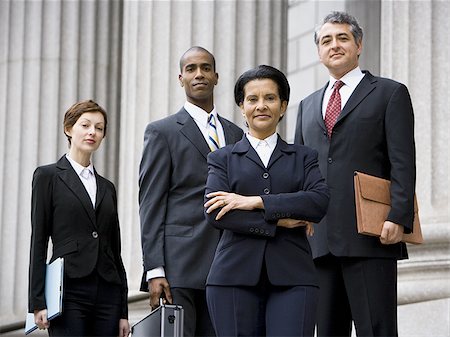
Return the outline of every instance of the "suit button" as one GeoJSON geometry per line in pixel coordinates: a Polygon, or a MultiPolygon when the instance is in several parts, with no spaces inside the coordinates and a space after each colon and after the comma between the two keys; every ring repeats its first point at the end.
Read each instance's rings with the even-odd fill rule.
{"type": "Polygon", "coordinates": [[[94,239],[98,238],[98,233],[95,231],[92,232],[92,236],[94,239]]]}
{"type": "Polygon", "coordinates": [[[265,232],[266,237],[267,236],[271,235],[270,234],[270,233],[267,229],[265,232]]]}
{"type": "Polygon", "coordinates": [[[328,159],[328,163],[330,164],[334,161],[333,160],[330,156],[328,159]]]}
{"type": "Polygon", "coordinates": [[[248,230],[252,233],[256,230],[253,228],[251,228],[248,230]]]}
{"type": "Polygon", "coordinates": [[[265,174],[264,172],[262,176],[265,180],[266,179],[269,177],[269,173],[265,172],[265,174]]]}
{"type": "Polygon", "coordinates": [[[267,188],[266,188],[263,190],[264,194],[269,194],[270,192],[271,191],[267,188]]]}
{"type": "Polygon", "coordinates": [[[259,233],[259,229],[257,228],[255,228],[254,232],[257,233],[259,233]]]}

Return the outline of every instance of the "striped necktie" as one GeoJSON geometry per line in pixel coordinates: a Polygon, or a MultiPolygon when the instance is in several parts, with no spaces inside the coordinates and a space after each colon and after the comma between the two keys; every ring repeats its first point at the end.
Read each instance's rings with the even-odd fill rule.
{"type": "Polygon", "coordinates": [[[211,152],[216,150],[219,149],[219,142],[216,124],[215,117],[213,114],[210,114],[208,118],[208,144],[210,148],[211,152]]]}

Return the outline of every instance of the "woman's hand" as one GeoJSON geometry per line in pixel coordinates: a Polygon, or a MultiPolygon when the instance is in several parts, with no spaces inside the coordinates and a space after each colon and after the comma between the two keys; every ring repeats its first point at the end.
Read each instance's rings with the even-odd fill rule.
{"type": "Polygon", "coordinates": [[[34,319],[35,323],[40,330],[44,329],[48,329],[50,325],[50,323],[47,318],[47,309],[42,309],[44,310],[35,310],[34,313],[34,319]]]}
{"type": "Polygon", "coordinates": [[[284,219],[279,219],[277,223],[277,226],[288,228],[295,228],[297,227],[306,226],[306,234],[311,237],[314,233],[314,228],[312,223],[304,220],[300,220],[288,218],[282,218],[284,219]]]}
{"type": "Polygon", "coordinates": [[[243,196],[238,194],[220,191],[216,192],[212,192],[205,196],[210,199],[203,205],[207,210],[208,214],[219,208],[221,208],[215,219],[219,220],[229,211],[235,209],[244,210],[263,209],[264,205],[261,196],[243,196]]]}
{"type": "Polygon", "coordinates": [[[120,319],[119,324],[119,337],[127,337],[130,333],[130,327],[129,323],[127,319],[120,319]]]}

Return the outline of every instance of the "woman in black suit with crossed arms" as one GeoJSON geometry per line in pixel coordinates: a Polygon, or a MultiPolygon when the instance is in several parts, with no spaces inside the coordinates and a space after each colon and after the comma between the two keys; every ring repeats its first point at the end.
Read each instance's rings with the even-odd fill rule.
{"type": "Polygon", "coordinates": [[[98,174],[91,163],[91,156],[99,147],[106,134],[107,126],[107,116],[105,110],[93,100],[78,102],[68,109],[64,117],[64,131],[69,143],[69,151],[54,164],[38,167],[34,173],[32,187],[32,203],[31,218],[32,226],[29,279],[29,312],[34,313],[35,321],[40,329],[48,329],[49,336],[116,336],[123,337],[129,334],[126,275],[121,256],[121,247],[116,192],[113,184],[98,174]],[[62,315],[48,322],[44,291],[48,239],[52,238],[53,252],[50,262],[59,257],[64,258],[64,291],[62,315]]]}
{"type": "Polygon", "coordinates": [[[307,236],[312,234],[312,228],[309,222],[318,222],[325,215],[329,197],[328,189],[319,170],[316,151],[304,146],[287,144],[275,131],[287,108],[290,88],[285,75],[273,67],[262,65],[242,74],[235,85],[235,99],[248,126],[248,131],[242,139],[234,145],[230,145],[209,154],[208,159],[209,170],[206,189],[205,215],[209,223],[223,231],[207,280],[207,295],[208,307],[217,336],[313,336],[318,294],[318,284],[307,236]]]}

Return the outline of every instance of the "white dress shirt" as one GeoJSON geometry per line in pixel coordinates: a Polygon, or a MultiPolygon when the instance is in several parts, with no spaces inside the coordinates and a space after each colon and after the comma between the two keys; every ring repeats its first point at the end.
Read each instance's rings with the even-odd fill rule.
{"type": "Polygon", "coordinates": [[[249,141],[251,145],[255,150],[266,168],[267,168],[270,158],[277,144],[278,136],[276,132],[263,140],[251,136],[247,131],[246,136],[249,141]]]}
{"type": "MultiPolygon", "coordinates": [[[[338,79],[344,83],[344,84],[339,91],[341,98],[341,110],[342,110],[353,92],[364,76],[364,74],[359,67],[357,67],[346,74],[342,78],[338,79]]],[[[329,84],[325,92],[324,97],[322,104],[322,112],[323,118],[325,118],[326,110],[330,97],[333,91],[333,86],[337,80],[330,75],[329,84]]]]}
{"type": "Polygon", "coordinates": [[[219,140],[219,148],[226,146],[224,131],[217,114],[215,106],[214,106],[213,110],[209,113],[197,106],[189,102],[185,102],[184,107],[185,109],[194,120],[202,133],[206,141],[209,145],[208,137],[209,139],[209,128],[211,127],[208,122],[209,115],[212,114],[214,115],[216,123],[216,128],[219,140]]]}
{"type": "Polygon", "coordinates": [[[97,187],[96,180],[92,163],[87,167],[82,166],[70,157],[69,154],[66,154],[66,157],[73,168],[79,177],[90,197],[93,206],[95,209],[96,197],[97,187]]]}

